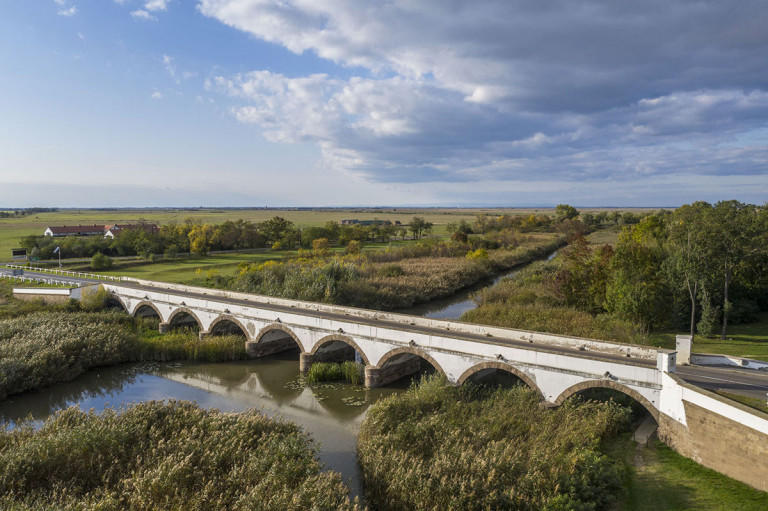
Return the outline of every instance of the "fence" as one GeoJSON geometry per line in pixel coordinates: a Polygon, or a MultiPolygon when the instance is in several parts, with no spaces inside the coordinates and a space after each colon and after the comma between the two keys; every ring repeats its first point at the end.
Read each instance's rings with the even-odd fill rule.
{"type": "Polygon", "coordinates": [[[12,275],[4,274],[0,274],[0,278],[23,282],[38,283],[42,283],[50,285],[58,285],[72,287],[80,287],[86,284],[80,282],[55,279],[47,279],[43,277],[36,277],[12,275]]]}
{"type": "Polygon", "coordinates": [[[27,271],[32,271],[42,273],[47,273],[57,275],[91,279],[98,280],[121,281],[120,277],[96,274],[84,272],[78,272],[66,270],[31,267],[10,264],[6,264],[5,267],[11,269],[21,269],[27,271]]]}

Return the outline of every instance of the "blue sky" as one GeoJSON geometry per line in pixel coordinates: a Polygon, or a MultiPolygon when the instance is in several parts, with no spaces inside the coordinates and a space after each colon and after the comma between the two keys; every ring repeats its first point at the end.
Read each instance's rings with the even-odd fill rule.
{"type": "Polygon", "coordinates": [[[354,0],[5,0],[0,21],[0,206],[131,206],[552,205],[563,202],[584,206],[673,206],[696,200],[738,199],[759,204],[768,201],[768,5],[759,0],[730,3],[674,0],[640,2],[499,0],[358,1],[354,0]]]}

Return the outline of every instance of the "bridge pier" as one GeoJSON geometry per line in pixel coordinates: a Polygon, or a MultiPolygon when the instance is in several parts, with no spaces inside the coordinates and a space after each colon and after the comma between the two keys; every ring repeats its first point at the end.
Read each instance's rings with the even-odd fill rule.
{"type": "Polygon", "coordinates": [[[199,340],[201,341],[205,338],[211,335],[211,332],[200,331],[198,335],[199,340]]]}
{"type": "Polygon", "coordinates": [[[158,329],[159,333],[163,334],[168,332],[169,331],[171,326],[170,323],[167,323],[161,322],[158,327],[158,329]]]}
{"type": "Polygon", "coordinates": [[[300,367],[300,372],[304,373],[308,372],[311,366],[315,360],[315,355],[310,353],[302,352],[300,355],[299,363],[300,367]]]}

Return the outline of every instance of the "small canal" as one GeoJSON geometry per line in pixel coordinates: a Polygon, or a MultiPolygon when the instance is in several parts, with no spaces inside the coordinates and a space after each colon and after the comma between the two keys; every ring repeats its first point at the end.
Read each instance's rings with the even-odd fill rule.
{"type": "MultiPolygon", "coordinates": [[[[95,369],[75,379],[39,391],[20,394],[0,403],[0,421],[12,426],[26,418],[41,422],[59,410],[75,405],[84,410],[102,411],[107,407],[117,408],[148,400],[187,400],[196,402],[201,407],[237,412],[256,407],[271,416],[279,416],[299,424],[320,443],[320,458],[327,468],[340,472],[350,487],[353,496],[362,495],[361,480],[356,458],[356,434],[369,406],[379,399],[405,390],[412,381],[409,377],[386,387],[371,389],[345,384],[324,384],[307,387],[300,381],[299,352],[295,350],[268,357],[240,362],[203,364],[195,363],[145,363],[95,369]]],[[[464,312],[477,306],[470,295],[520,271],[515,270],[463,291],[449,298],[398,312],[443,319],[456,319],[464,312]]]]}

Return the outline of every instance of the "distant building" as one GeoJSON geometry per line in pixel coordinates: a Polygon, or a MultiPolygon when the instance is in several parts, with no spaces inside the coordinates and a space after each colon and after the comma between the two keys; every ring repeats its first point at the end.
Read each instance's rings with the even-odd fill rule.
{"type": "Polygon", "coordinates": [[[388,220],[366,220],[348,219],[344,219],[339,222],[343,225],[358,225],[367,226],[390,225],[396,225],[400,223],[398,222],[394,223],[388,220]]]}
{"type": "Polygon", "coordinates": [[[130,230],[139,228],[149,230],[152,232],[159,232],[158,226],[154,224],[113,224],[111,225],[96,225],[84,226],[80,225],[74,226],[57,226],[47,227],[43,236],[61,237],[66,236],[91,236],[102,235],[106,238],[113,238],[121,232],[125,230],[130,230]]]}
{"type": "Polygon", "coordinates": [[[159,227],[154,224],[115,224],[105,226],[104,237],[107,238],[113,238],[122,232],[128,230],[143,229],[153,233],[159,232],[159,227]]]}
{"type": "Polygon", "coordinates": [[[86,226],[78,225],[76,226],[57,226],[49,227],[44,231],[44,236],[60,237],[67,236],[85,236],[104,235],[106,225],[94,225],[86,226]]]}

